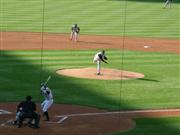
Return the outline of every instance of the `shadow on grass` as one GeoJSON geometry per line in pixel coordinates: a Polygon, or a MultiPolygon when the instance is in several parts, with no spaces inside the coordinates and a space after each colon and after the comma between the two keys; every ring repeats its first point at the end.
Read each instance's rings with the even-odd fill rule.
{"type": "MultiPolygon", "coordinates": [[[[41,53],[39,50],[39,60],[34,61],[38,64],[34,65],[30,63],[31,59],[29,62],[24,60],[17,57],[11,53],[14,51],[1,51],[0,60],[0,74],[1,74],[0,78],[1,82],[0,89],[1,94],[0,97],[0,101],[3,102],[15,101],[17,102],[23,100],[25,96],[30,95],[32,95],[34,100],[38,102],[41,102],[43,98],[40,94],[40,84],[45,81],[50,74],[52,79],[48,82],[48,86],[53,90],[56,104],[57,103],[76,104],[88,106],[92,106],[102,108],[109,108],[113,110],[117,110],[121,108],[127,108],[129,107],[124,104],[120,104],[116,101],[118,100],[109,99],[106,97],[97,92],[97,93],[93,92],[88,86],[87,81],[84,82],[82,79],[78,79],[67,77],[57,75],[53,70],[53,72],[49,72],[41,69],[41,68],[45,69],[44,68],[45,65],[40,66],[41,60],[41,53]]],[[[94,84],[94,85],[98,85],[97,84],[96,80],[94,84]]],[[[36,53],[36,57],[38,57],[37,55],[36,53]]],[[[16,53],[18,53],[17,50],[16,53]]],[[[90,81],[93,82],[93,80],[90,81]]],[[[131,107],[128,108],[131,109],[131,107]]]]}
{"type": "MultiPolygon", "coordinates": [[[[120,100],[117,103],[117,100],[107,98],[107,97],[100,94],[94,92],[89,88],[87,83],[81,83],[81,80],[67,77],[63,77],[56,74],[52,72],[53,73],[41,69],[41,65],[33,65],[26,61],[19,58],[12,54],[7,51],[1,51],[0,60],[0,72],[1,76],[0,77],[1,81],[0,90],[1,95],[0,96],[0,101],[3,102],[15,101],[18,102],[25,99],[23,98],[27,95],[31,95],[37,102],[41,102],[43,97],[40,94],[39,88],[41,82],[46,80],[49,75],[53,76],[49,83],[50,88],[52,88],[56,103],[76,104],[81,105],[102,108],[111,108],[111,110],[130,109],[137,109],[120,100]]],[[[165,129],[168,129],[168,131],[173,131],[168,134],[174,133],[179,134],[180,130],[170,126],[165,126],[165,129]]],[[[156,118],[156,122],[161,124],[163,122],[156,118]]],[[[157,80],[145,79],[145,81],[155,81],[157,80]]],[[[41,63],[40,58],[38,63],[41,63]]],[[[39,54],[39,58],[42,56],[39,54]]],[[[151,132],[152,130],[148,131],[151,132]]]]}
{"type": "Polygon", "coordinates": [[[137,80],[147,81],[154,82],[160,82],[160,81],[152,79],[144,78],[138,78],[137,80]]]}

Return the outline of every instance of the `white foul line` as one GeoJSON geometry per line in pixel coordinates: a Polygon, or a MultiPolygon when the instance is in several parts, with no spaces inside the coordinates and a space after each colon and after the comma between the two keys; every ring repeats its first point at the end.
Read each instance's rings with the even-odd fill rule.
{"type": "Polygon", "coordinates": [[[83,113],[75,114],[61,115],[56,116],[60,118],[65,117],[73,117],[84,116],[88,116],[101,115],[105,115],[120,114],[127,114],[142,113],[149,113],[164,112],[174,112],[179,111],[180,113],[180,109],[163,109],[159,110],[141,110],[127,111],[123,111],[109,112],[95,113],[83,113]]]}

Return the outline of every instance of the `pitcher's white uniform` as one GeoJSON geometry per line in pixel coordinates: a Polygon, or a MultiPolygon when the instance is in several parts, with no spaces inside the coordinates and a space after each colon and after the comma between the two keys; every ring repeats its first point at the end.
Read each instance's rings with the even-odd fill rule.
{"type": "Polygon", "coordinates": [[[93,61],[93,63],[97,63],[97,75],[100,75],[101,67],[101,61],[106,62],[104,63],[108,63],[104,60],[107,60],[107,57],[105,55],[105,51],[104,50],[100,52],[99,52],[96,54],[95,55],[93,61]]]}
{"type": "Polygon", "coordinates": [[[48,110],[51,106],[53,103],[53,97],[51,89],[44,85],[42,85],[40,89],[41,90],[41,94],[45,97],[45,99],[42,103],[41,105],[42,111],[43,111],[45,116],[46,116],[47,120],[49,120],[48,110]]]}

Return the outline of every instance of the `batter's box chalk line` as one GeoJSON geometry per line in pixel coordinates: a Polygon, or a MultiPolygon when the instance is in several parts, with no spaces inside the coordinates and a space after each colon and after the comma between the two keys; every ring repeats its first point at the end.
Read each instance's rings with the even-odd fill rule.
{"type": "Polygon", "coordinates": [[[0,115],[8,114],[12,114],[13,113],[6,110],[0,109],[0,115]]]}
{"type": "Polygon", "coordinates": [[[1,124],[0,123],[0,127],[6,126],[7,125],[13,123],[14,119],[10,119],[5,122],[1,124]]]}
{"type": "Polygon", "coordinates": [[[62,116],[64,117],[59,117],[58,116],[59,120],[55,122],[56,121],[48,121],[45,123],[54,124],[61,124],[67,119],[69,118],[66,116],[62,116]]]}
{"type": "Polygon", "coordinates": [[[61,117],[57,123],[61,124],[62,123],[67,119],[68,119],[68,116],[63,116],[65,117],[61,117]]]}

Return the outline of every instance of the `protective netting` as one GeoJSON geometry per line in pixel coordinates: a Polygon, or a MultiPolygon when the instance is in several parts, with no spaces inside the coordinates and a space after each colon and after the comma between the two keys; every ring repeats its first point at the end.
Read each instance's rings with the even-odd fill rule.
{"type": "MultiPolygon", "coordinates": [[[[57,103],[64,103],[81,105],[107,109],[108,110],[127,110],[146,109],[169,108],[179,108],[180,98],[179,94],[180,84],[179,86],[180,76],[179,66],[180,60],[179,55],[180,51],[179,40],[179,16],[178,14],[179,2],[174,3],[169,7],[163,8],[164,4],[159,1],[153,1],[149,0],[145,2],[136,0],[94,0],[90,1],[82,0],[75,0],[71,1],[63,0],[27,0],[0,0],[0,93],[0,102],[7,102],[11,101],[16,102],[20,101],[27,95],[32,95],[37,102],[43,100],[39,94],[39,89],[41,82],[44,82],[50,74],[52,78],[47,84],[54,89],[54,93],[57,103]],[[96,64],[92,63],[94,54],[105,49],[109,64],[102,63],[102,68],[108,68],[140,73],[144,74],[144,78],[124,80],[96,80],[67,77],[57,75],[56,71],[60,69],[87,68],[96,68],[96,64]],[[77,42],[69,40],[72,25],[77,24],[80,28],[79,38],[77,42]]],[[[123,71],[120,76],[124,76],[123,71]]]]}

